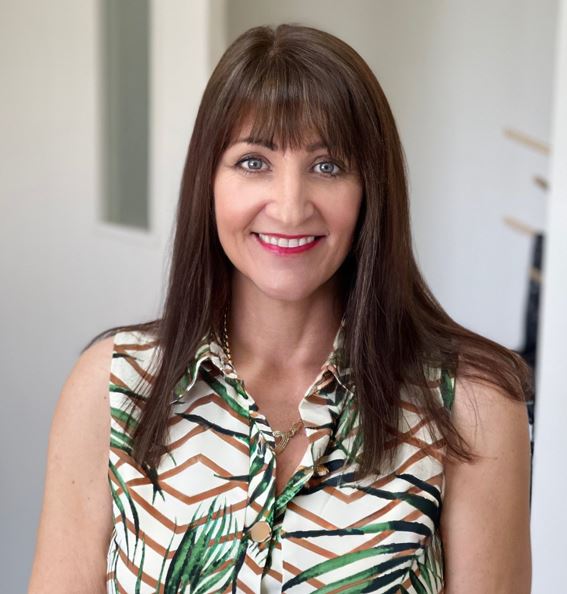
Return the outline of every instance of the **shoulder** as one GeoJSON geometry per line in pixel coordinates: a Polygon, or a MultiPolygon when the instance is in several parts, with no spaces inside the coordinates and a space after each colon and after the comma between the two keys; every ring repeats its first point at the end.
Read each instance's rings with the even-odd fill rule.
{"type": "Polygon", "coordinates": [[[60,447],[71,447],[74,441],[83,442],[87,436],[91,439],[91,452],[95,447],[102,454],[106,455],[110,425],[110,417],[109,412],[135,380],[146,377],[148,366],[144,358],[152,352],[152,339],[146,332],[132,331],[120,331],[110,336],[99,339],[83,351],[76,360],[64,383],[53,415],[50,440],[60,447]]]}
{"type": "Polygon", "coordinates": [[[445,467],[445,493],[441,518],[441,529],[445,552],[447,584],[447,592],[509,591],[528,592],[531,572],[529,521],[530,470],[531,460],[527,412],[525,403],[514,399],[499,388],[487,382],[457,376],[451,417],[455,427],[468,446],[474,457],[470,462],[447,461],[445,467]]]}
{"type": "Polygon", "coordinates": [[[87,376],[89,380],[98,380],[98,384],[106,383],[111,365],[114,348],[115,337],[111,336],[99,340],[90,346],[80,354],[69,376],[76,380],[87,376]]]}
{"type": "Polygon", "coordinates": [[[150,362],[156,350],[157,343],[152,333],[140,330],[120,330],[109,336],[98,339],[81,352],[74,365],[66,381],[64,388],[75,387],[80,384],[88,393],[106,391],[111,380],[113,372],[124,366],[123,360],[137,361],[139,369],[142,363],[150,362]]]}
{"type": "Polygon", "coordinates": [[[96,406],[104,403],[108,386],[108,381],[114,347],[114,337],[107,337],[96,342],[83,351],[75,362],[63,386],[55,414],[71,414],[66,405],[96,406]]]}
{"type": "Polygon", "coordinates": [[[502,442],[511,444],[514,439],[523,442],[529,434],[526,403],[513,397],[491,381],[470,367],[462,366],[458,372],[441,367],[427,367],[426,372],[429,385],[434,391],[439,403],[448,410],[453,425],[459,434],[468,444],[472,453],[483,456],[486,446],[493,447],[498,439],[502,442]],[[492,446],[487,442],[492,438],[492,446]]]}
{"type": "Polygon", "coordinates": [[[107,447],[108,401],[108,388],[114,345],[114,337],[109,337],[100,340],[90,346],[80,354],[69,373],[63,385],[53,416],[50,437],[50,445],[64,447],[71,446],[75,441],[79,442],[89,435],[92,440],[96,440],[101,451],[107,447]]]}
{"type": "Polygon", "coordinates": [[[487,380],[473,379],[458,374],[455,381],[454,399],[451,412],[451,420],[456,430],[463,440],[472,457],[471,462],[448,461],[446,467],[448,493],[456,485],[458,490],[463,483],[472,480],[479,480],[476,484],[467,485],[469,490],[493,489],[496,483],[506,480],[509,488],[515,487],[525,494],[529,479],[531,459],[528,417],[526,403],[514,398],[487,380]]]}
{"type": "Polygon", "coordinates": [[[473,453],[482,456],[496,454],[498,450],[502,450],[501,454],[508,452],[518,446],[525,446],[529,438],[528,420],[526,403],[511,397],[500,388],[485,380],[473,379],[457,375],[455,382],[454,396],[452,406],[452,420],[456,428],[462,436],[469,444],[473,453]]]}

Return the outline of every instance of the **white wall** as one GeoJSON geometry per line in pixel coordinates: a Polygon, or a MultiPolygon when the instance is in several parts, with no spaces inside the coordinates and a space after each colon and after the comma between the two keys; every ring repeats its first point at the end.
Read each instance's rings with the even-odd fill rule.
{"type": "Polygon", "coordinates": [[[358,0],[350,2],[286,0],[231,0],[228,4],[228,33],[230,41],[250,26],[291,21],[323,28],[349,42],[370,64],[386,92],[396,117],[409,164],[413,226],[418,260],[433,290],[443,305],[458,321],[512,348],[520,347],[529,260],[530,239],[512,230],[501,222],[504,215],[513,215],[536,227],[543,227],[545,207],[544,194],[531,183],[531,175],[547,173],[547,159],[507,140],[502,133],[503,127],[515,127],[548,142],[557,0],[453,0],[449,2],[441,0],[358,0]]]}
{"type": "Polygon", "coordinates": [[[541,343],[541,363],[538,375],[538,399],[535,431],[536,445],[534,455],[534,481],[532,507],[532,538],[534,569],[533,594],[545,594],[565,589],[564,561],[564,538],[567,531],[567,519],[564,512],[565,495],[567,491],[566,459],[567,453],[567,390],[565,374],[567,355],[567,125],[567,3],[563,0],[561,16],[558,22],[560,44],[557,55],[554,121],[552,138],[553,148],[551,177],[552,189],[547,220],[547,237],[546,242],[543,311],[543,322],[540,335],[541,343]]]}
{"type": "Polygon", "coordinates": [[[182,165],[196,111],[208,74],[208,6],[207,0],[152,2],[152,8],[150,185],[154,230],[149,236],[95,224],[100,185],[99,164],[97,1],[0,0],[0,68],[2,84],[0,119],[0,233],[1,308],[0,363],[2,382],[0,425],[0,514],[1,538],[0,571],[3,592],[25,592],[28,581],[42,496],[48,432],[51,416],[62,385],[82,347],[96,333],[112,325],[141,321],[156,316],[161,298],[167,243],[179,186],[182,165]]]}

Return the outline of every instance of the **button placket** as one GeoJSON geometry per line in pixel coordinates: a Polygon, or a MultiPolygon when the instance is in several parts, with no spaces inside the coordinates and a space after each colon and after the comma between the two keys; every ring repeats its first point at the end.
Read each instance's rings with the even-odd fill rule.
{"type": "Polygon", "coordinates": [[[272,535],[272,526],[274,515],[275,493],[275,473],[273,468],[275,463],[275,456],[271,448],[266,446],[266,442],[255,415],[250,414],[250,461],[249,468],[248,501],[245,516],[245,535],[248,540],[248,553],[259,567],[264,567],[269,553],[269,540],[272,535]]]}
{"type": "MultiPolygon", "coordinates": [[[[271,564],[271,552],[281,538],[283,517],[288,503],[300,491],[314,473],[322,474],[328,469],[318,462],[324,453],[330,438],[334,419],[338,412],[341,398],[337,400],[335,386],[343,387],[340,382],[336,382],[338,373],[333,356],[329,357],[300,403],[299,412],[304,423],[309,445],[296,471],[281,496],[276,499],[276,471],[275,438],[267,419],[260,411],[233,367],[227,364],[227,359],[221,345],[216,343],[211,346],[213,364],[221,371],[225,385],[242,408],[240,412],[248,415],[249,427],[249,465],[247,503],[243,528],[246,550],[245,554],[251,562],[243,566],[262,568],[262,576],[271,564]]],[[[340,344],[336,338],[334,348],[340,344]]]]}

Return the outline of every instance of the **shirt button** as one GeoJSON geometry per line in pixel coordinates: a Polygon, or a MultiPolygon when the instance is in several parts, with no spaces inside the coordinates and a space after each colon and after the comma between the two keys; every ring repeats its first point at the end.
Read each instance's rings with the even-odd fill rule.
{"type": "Polygon", "coordinates": [[[252,526],[250,530],[250,535],[252,539],[256,542],[262,542],[266,540],[271,534],[271,528],[268,522],[264,521],[259,521],[252,526]]]}

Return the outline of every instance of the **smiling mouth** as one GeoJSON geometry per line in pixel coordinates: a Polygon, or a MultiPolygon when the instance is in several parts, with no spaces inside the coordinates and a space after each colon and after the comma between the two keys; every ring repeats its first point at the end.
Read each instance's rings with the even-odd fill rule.
{"type": "Polygon", "coordinates": [[[259,233],[253,232],[252,234],[261,247],[273,253],[281,255],[289,255],[302,253],[315,247],[324,236],[318,235],[284,236],[259,233]]]}
{"type": "Polygon", "coordinates": [[[272,234],[267,234],[252,232],[263,244],[267,244],[283,248],[293,248],[300,247],[314,243],[322,237],[321,235],[294,235],[272,234]]]}

